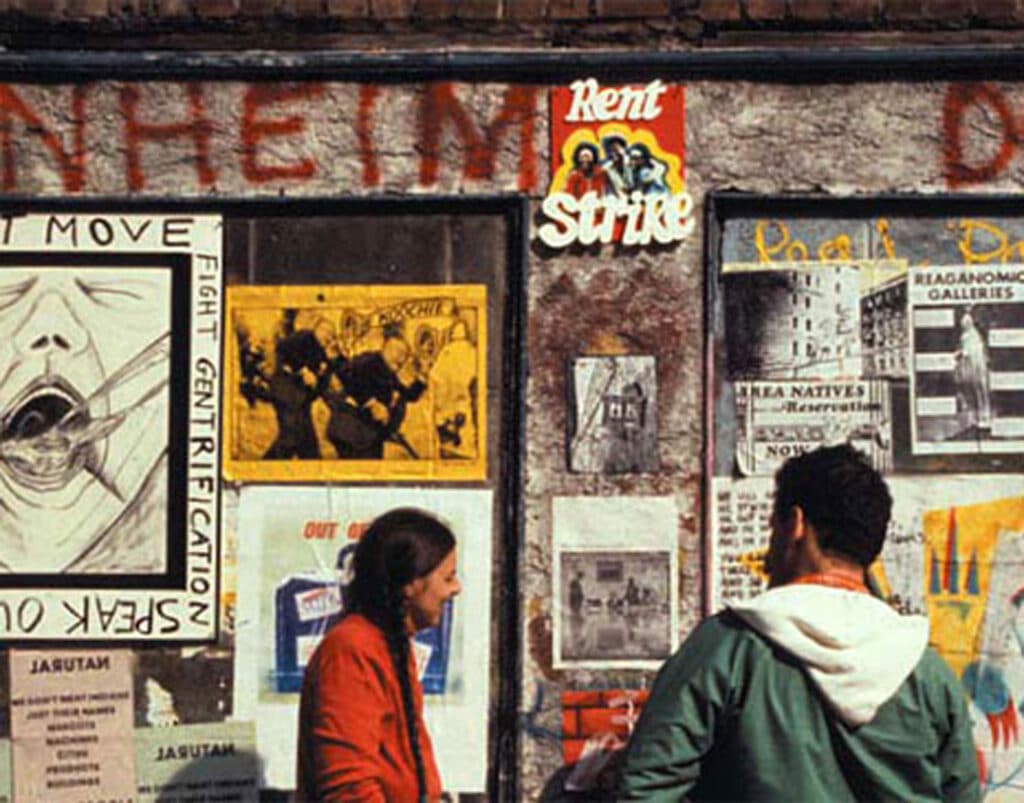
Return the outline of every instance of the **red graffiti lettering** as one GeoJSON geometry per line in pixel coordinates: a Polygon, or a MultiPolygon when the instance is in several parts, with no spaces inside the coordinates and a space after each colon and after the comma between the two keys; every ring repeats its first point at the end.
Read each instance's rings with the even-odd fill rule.
{"type": "Polygon", "coordinates": [[[348,525],[347,532],[347,536],[348,540],[359,540],[369,528],[370,522],[352,522],[348,525]]]}
{"type": "Polygon", "coordinates": [[[330,540],[334,539],[337,532],[338,524],[336,521],[320,521],[315,520],[306,522],[303,533],[305,539],[326,539],[330,540]]]}
{"type": "Polygon", "coordinates": [[[968,184],[990,181],[994,179],[1008,167],[1019,141],[1017,128],[1013,113],[1003,93],[993,85],[986,83],[969,84],[951,84],[947,92],[943,108],[943,153],[946,179],[949,186],[953,188],[968,184]],[[973,107],[989,108],[998,119],[1000,141],[995,153],[986,161],[969,164],[965,152],[964,136],[967,116],[973,107]]]}
{"type": "Polygon", "coordinates": [[[188,99],[189,113],[185,121],[170,123],[157,123],[140,121],[137,112],[140,98],[139,91],[135,86],[127,85],[122,88],[120,94],[120,107],[124,118],[125,136],[126,177],[129,188],[134,191],[142,190],[146,184],[141,157],[141,145],[144,141],[165,142],[186,137],[192,137],[195,153],[195,165],[199,182],[203,186],[214,185],[217,175],[210,162],[209,143],[213,124],[206,118],[202,88],[199,84],[189,83],[184,88],[188,99]]]}
{"type": "Polygon", "coordinates": [[[363,168],[362,176],[363,184],[369,187],[378,185],[380,181],[380,172],[373,144],[373,115],[380,88],[374,85],[363,85],[360,89],[360,94],[356,124],[356,131],[359,147],[360,158],[363,168]]]}
{"type": "Polygon", "coordinates": [[[49,152],[56,158],[64,190],[68,192],[79,192],[84,185],[86,159],[84,141],[85,118],[84,109],[88,85],[76,85],[71,92],[71,109],[73,148],[70,154],[65,148],[61,137],[49,130],[38,115],[15,91],[5,84],[0,84],[0,153],[2,157],[2,184],[4,190],[9,191],[17,188],[16,156],[12,138],[15,121],[20,121],[28,132],[38,136],[49,152]]]}
{"type": "Polygon", "coordinates": [[[281,179],[304,180],[313,176],[317,169],[316,161],[307,156],[293,163],[269,165],[262,164],[259,158],[259,148],[262,141],[271,138],[292,136],[304,132],[306,127],[306,118],[300,113],[281,118],[262,118],[261,112],[275,105],[319,97],[323,91],[323,86],[318,84],[283,85],[275,84],[257,84],[249,87],[244,97],[241,123],[242,171],[246,179],[254,183],[262,183],[281,179]]]}
{"type": "Polygon", "coordinates": [[[500,110],[495,118],[479,129],[456,96],[452,83],[433,83],[425,87],[420,113],[420,139],[422,150],[420,170],[420,184],[427,186],[435,184],[438,179],[440,143],[445,120],[451,119],[460,140],[465,144],[467,151],[463,175],[469,179],[490,179],[493,175],[498,146],[511,127],[518,125],[520,156],[519,160],[518,189],[528,191],[536,186],[536,157],[533,139],[537,92],[535,87],[513,85],[506,89],[500,110]]]}

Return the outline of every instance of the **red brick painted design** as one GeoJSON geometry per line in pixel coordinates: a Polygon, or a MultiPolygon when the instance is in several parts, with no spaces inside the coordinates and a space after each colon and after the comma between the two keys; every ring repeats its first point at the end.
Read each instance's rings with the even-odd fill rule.
{"type": "Polygon", "coordinates": [[[649,695],[646,690],[619,690],[597,691],[566,691],[562,693],[562,723],[563,757],[566,764],[574,764],[579,758],[587,739],[609,733],[624,741],[628,738],[629,733],[649,695]]]}

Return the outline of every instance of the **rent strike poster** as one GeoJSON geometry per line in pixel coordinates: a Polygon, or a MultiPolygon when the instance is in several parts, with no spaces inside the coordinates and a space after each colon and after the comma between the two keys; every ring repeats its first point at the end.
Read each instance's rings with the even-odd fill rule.
{"type": "Polygon", "coordinates": [[[68,214],[7,215],[0,231],[0,492],[4,510],[0,520],[0,638],[43,640],[209,640],[216,632],[220,430],[219,390],[222,310],[221,223],[218,215],[68,214]]]}
{"type": "Polygon", "coordinates": [[[448,606],[440,626],[418,632],[413,640],[425,695],[424,714],[448,790],[479,793],[486,787],[490,606],[492,493],[484,490],[385,488],[303,488],[269,486],[242,490],[239,517],[238,584],[249,592],[239,596],[235,654],[234,717],[255,722],[267,786],[290,789],[294,776],[299,696],[303,672],[315,648],[343,612],[342,588],[351,580],[353,555],[360,537],[375,517],[393,508],[413,506],[433,514],[450,526],[457,540],[458,573],[463,590],[448,606]]]}
{"type": "Polygon", "coordinates": [[[99,800],[132,800],[136,791],[133,732],[132,655],[129,651],[70,650],[56,651],[10,651],[10,664],[13,797],[25,803],[49,803],[58,800],[74,803],[99,800]]]}
{"type": "Polygon", "coordinates": [[[617,243],[630,246],[673,243],[689,237],[694,228],[691,199],[685,188],[684,87],[655,80],[645,85],[604,86],[591,77],[551,90],[551,182],[542,209],[546,221],[537,229],[540,240],[550,248],[562,248],[575,243],[582,245],[617,243]]]}
{"type": "Polygon", "coordinates": [[[318,287],[237,287],[229,289],[225,392],[226,426],[225,474],[232,479],[286,481],[333,480],[478,480],[486,478],[486,288],[478,285],[382,286],[337,285],[318,287]]]}

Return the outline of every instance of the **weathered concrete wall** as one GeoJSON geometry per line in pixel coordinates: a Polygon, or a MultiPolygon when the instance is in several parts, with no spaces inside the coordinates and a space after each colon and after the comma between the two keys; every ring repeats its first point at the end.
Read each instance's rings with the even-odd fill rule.
{"type": "MultiPolygon", "coordinates": [[[[58,198],[134,194],[147,197],[376,196],[425,193],[528,194],[539,204],[549,179],[546,89],[520,85],[410,85],[177,83],[107,84],[80,86],[0,86],[0,182],[7,193],[58,198]]],[[[651,678],[643,672],[555,671],[551,664],[551,499],[557,495],[674,495],[679,511],[681,629],[687,632],[702,614],[703,300],[702,221],[693,237],[677,246],[637,251],[610,246],[554,254],[536,245],[529,252],[527,349],[530,369],[526,400],[525,537],[520,574],[523,672],[520,680],[524,713],[521,735],[522,800],[534,800],[561,764],[559,692],[566,689],[643,687],[651,678]],[[652,474],[612,477],[569,474],[565,463],[567,361],[584,353],[653,353],[658,358],[660,471],[652,474]]],[[[867,194],[1019,191],[1023,166],[1017,136],[1024,84],[888,83],[810,86],[708,81],[686,89],[686,180],[701,222],[707,192],[729,189],[761,193],[867,194]]],[[[749,242],[730,241],[739,259],[759,259],[753,223],[749,242]]],[[[895,236],[896,255],[914,257],[914,237],[895,236]]],[[[793,230],[813,255],[819,243],[793,230]]]]}

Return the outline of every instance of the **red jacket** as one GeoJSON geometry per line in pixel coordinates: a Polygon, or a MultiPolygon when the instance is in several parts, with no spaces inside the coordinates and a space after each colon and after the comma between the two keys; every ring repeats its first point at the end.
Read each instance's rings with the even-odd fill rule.
{"type": "MultiPolygon", "coordinates": [[[[418,790],[415,765],[403,710],[400,686],[383,632],[363,616],[352,613],[332,628],[315,652],[305,672],[300,707],[297,778],[298,800],[310,803],[322,801],[345,801],[351,803],[418,803],[418,790]]],[[[423,694],[410,649],[409,669],[428,799],[435,802],[441,794],[441,784],[430,740],[422,717],[423,694]]]]}

